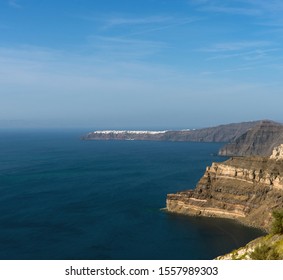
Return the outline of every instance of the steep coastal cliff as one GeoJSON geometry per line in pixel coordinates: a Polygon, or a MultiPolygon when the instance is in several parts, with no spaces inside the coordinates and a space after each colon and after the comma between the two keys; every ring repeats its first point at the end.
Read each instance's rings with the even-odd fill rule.
{"type": "Polygon", "coordinates": [[[251,156],[255,155],[266,156],[270,156],[273,149],[274,148],[283,142],[283,125],[272,121],[261,121],[253,127],[244,133],[239,137],[230,143],[221,148],[218,155],[229,156],[251,156]]]}
{"type": "Polygon", "coordinates": [[[272,218],[271,214],[274,209],[283,208],[283,164],[281,149],[277,150],[273,153],[277,155],[270,158],[264,157],[235,157],[221,163],[213,163],[211,167],[207,167],[204,175],[200,180],[194,190],[189,190],[167,195],[167,211],[192,215],[213,216],[218,217],[233,218],[245,224],[266,229],[268,229],[272,218]]]}

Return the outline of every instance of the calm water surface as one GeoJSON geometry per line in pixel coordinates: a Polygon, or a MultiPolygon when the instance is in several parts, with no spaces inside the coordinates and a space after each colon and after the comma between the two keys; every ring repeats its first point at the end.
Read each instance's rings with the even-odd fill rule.
{"type": "Polygon", "coordinates": [[[167,213],[159,210],[165,206],[166,194],[194,187],[208,165],[213,161],[224,161],[215,155],[222,144],[216,143],[186,143],[127,141],[80,141],[81,132],[77,131],[62,132],[48,131],[14,132],[10,131],[0,131],[0,259],[156,259],[210,259],[241,246],[263,233],[257,230],[245,227],[229,220],[190,217],[167,213]]]}

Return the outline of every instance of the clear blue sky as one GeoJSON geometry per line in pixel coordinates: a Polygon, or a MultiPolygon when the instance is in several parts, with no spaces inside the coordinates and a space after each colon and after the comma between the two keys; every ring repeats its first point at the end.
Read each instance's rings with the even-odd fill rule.
{"type": "Polygon", "coordinates": [[[0,126],[45,127],[87,127],[95,129],[126,128],[142,129],[203,127],[225,123],[264,119],[272,119],[283,123],[283,0],[124,0],[0,0],[0,126]]]}

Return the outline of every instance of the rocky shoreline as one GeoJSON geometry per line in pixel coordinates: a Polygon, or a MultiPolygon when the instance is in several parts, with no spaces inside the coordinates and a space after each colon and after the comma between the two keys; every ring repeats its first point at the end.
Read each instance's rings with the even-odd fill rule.
{"type": "Polygon", "coordinates": [[[214,216],[236,219],[245,224],[261,228],[266,230],[270,226],[272,210],[283,207],[283,166],[282,162],[271,159],[258,157],[244,157],[242,158],[232,158],[222,163],[214,163],[206,169],[205,173],[198,183],[195,189],[167,195],[166,207],[169,212],[173,212],[191,215],[214,216]]]}
{"type": "Polygon", "coordinates": [[[195,189],[183,191],[167,195],[166,204],[167,211],[177,213],[189,215],[228,218],[236,220],[245,225],[259,228],[268,232],[272,221],[272,211],[283,208],[283,145],[275,148],[270,157],[233,157],[221,163],[214,163],[209,167],[207,167],[205,173],[198,183],[195,189]]]}

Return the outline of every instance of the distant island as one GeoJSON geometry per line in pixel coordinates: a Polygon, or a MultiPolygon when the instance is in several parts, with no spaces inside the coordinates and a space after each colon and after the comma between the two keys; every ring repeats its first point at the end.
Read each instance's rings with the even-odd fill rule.
{"type": "Polygon", "coordinates": [[[174,130],[156,131],[143,131],[121,130],[107,130],[97,131],[91,132],[81,138],[84,140],[122,140],[163,141],[179,141],[202,142],[230,142],[235,140],[251,128],[255,126],[261,122],[259,120],[254,122],[246,122],[221,125],[214,127],[195,129],[174,130]]]}
{"type": "Polygon", "coordinates": [[[121,130],[104,130],[91,132],[82,137],[83,140],[118,140],[123,141],[127,140],[140,141],[171,141],[204,142],[222,142],[227,144],[222,147],[219,152],[219,155],[228,156],[244,156],[257,155],[266,156],[270,155],[273,149],[281,143],[283,143],[283,124],[268,120],[261,120],[261,121],[234,123],[199,129],[172,130],[158,131],[143,131],[121,130]]]}

